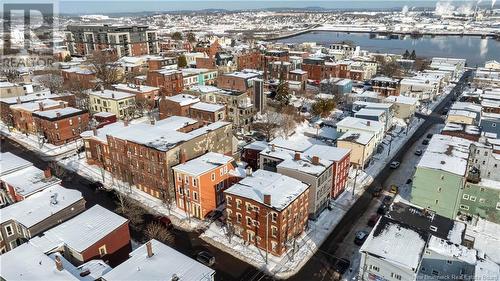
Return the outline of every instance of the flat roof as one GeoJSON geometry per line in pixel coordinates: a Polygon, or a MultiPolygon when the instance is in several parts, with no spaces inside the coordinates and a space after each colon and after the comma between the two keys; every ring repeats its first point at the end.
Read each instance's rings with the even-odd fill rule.
{"type": "Polygon", "coordinates": [[[172,248],[154,239],[151,241],[153,256],[149,257],[147,255],[146,243],[142,245],[130,254],[130,258],[104,275],[103,279],[107,281],[133,281],[142,280],[146,281],[169,280],[175,275],[181,280],[198,281],[212,280],[212,276],[216,273],[214,270],[184,255],[172,248]]]}
{"type": "Polygon", "coordinates": [[[0,153],[0,176],[4,176],[9,174],[23,169],[33,165],[32,163],[20,157],[9,152],[3,152],[5,153],[0,153]]]}
{"type": "Polygon", "coordinates": [[[0,180],[12,187],[16,193],[21,195],[25,197],[42,190],[46,188],[60,183],[61,180],[53,176],[46,178],[44,171],[33,166],[29,166],[25,168],[1,177],[0,176],[0,180]]]}
{"type": "Polygon", "coordinates": [[[33,116],[37,116],[48,119],[63,118],[69,117],[82,114],[86,112],[83,110],[71,107],[66,107],[64,108],[60,108],[49,110],[44,111],[40,111],[33,113],[33,116]]]}
{"type": "Polygon", "coordinates": [[[90,95],[92,95],[107,99],[120,100],[120,99],[131,98],[135,97],[135,95],[130,93],[105,89],[106,90],[100,91],[94,91],[90,92],[90,95]]]}
{"type": "Polygon", "coordinates": [[[204,111],[212,112],[216,112],[224,109],[225,107],[224,105],[201,102],[198,102],[191,106],[191,108],[204,111]]]}
{"type": "Polygon", "coordinates": [[[200,99],[197,97],[192,95],[186,94],[177,94],[177,95],[165,97],[165,99],[178,103],[180,106],[184,106],[200,102],[200,99]]]}
{"type": "Polygon", "coordinates": [[[212,170],[216,168],[224,165],[235,160],[231,157],[223,154],[213,152],[209,152],[201,156],[188,161],[185,163],[174,166],[173,169],[178,172],[185,173],[195,176],[197,176],[212,170]]]}

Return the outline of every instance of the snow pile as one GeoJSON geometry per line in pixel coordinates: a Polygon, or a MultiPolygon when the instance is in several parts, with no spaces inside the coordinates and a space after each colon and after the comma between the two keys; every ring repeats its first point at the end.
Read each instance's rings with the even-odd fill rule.
{"type": "Polygon", "coordinates": [[[452,229],[448,234],[447,239],[453,243],[457,244],[461,244],[462,242],[462,238],[464,234],[465,228],[465,224],[461,222],[455,221],[452,229]]]}

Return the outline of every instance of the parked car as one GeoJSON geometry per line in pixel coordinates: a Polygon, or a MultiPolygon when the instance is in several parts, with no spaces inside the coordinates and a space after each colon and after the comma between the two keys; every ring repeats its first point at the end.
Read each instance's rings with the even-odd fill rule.
{"type": "Polygon", "coordinates": [[[96,190],[103,190],[104,188],[103,184],[101,182],[97,181],[95,182],[93,182],[89,183],[89,187],[96,190]]]}
{"type": "Polygon", "coordinates": [[[373,197],[379,197],[382,191],[382,186],[379,186],[375,188],[373,192],[373,197]]]}
{"type": "Polygon", "coordinates": [[[421,156],[423,153],[423,152],[420,148],[419,150],[417,150],[413,153],[417,156],[421,156]]]}
{"type": "Polygon", "coordinates": [[[212,254],[207,251],[200,251],[196,256],[196,260],[205,265],[210,267],[214,265],[215,263],[215,258],[212,254]]]}
{"type": "Polygon", "coordinates": [[[212,210],[205,215],[205,219],[211,222],[217,220],[223,216],[223,212],[219,210],[212,210]]]}
{"type": "Polygon", "coordinates": [[[406,184],[411,184],[412,183],[412,179],[410,177],[408,180],[407,178],[406,184]]]}
{"type": "Polygon", "coordinates": [[[428,145],[429,144],[429,140],[428,139],[424,139],[422,142],[423,145],[428,145]]]}
{"type": "Polygon", "coordinates": [[[391,161],[390,168],[392,169],[396,169],[400,166],[400,162],[398,161],[393,161],[392,163],[391,161]]]}
{"type": "Polygon", "coordinates": [[[372,214],[374,215],[370,216],[369,221],[368,219],[367,225],[371,227],[374,227],[378,220],[379,220],[380,216],[379,214],[372,214]]]}
{"type": "Polygon", "coordinates": [[[387,213],[388,206],[386,204],[382,203],[377,210],[377,214],[381,215],[385,215],[386,211],[387,213]]]}
{"type": "Polygon", "coordinates": [[[173,225],[171,221],[168,217],[164,216],[158,216],[154,218],[156,219],[155,220],[166,227],[168,229],[172,229],[173,227],[173,225]]]}
{"type": "Polygon", "coordinates": [[[430,134],[427,134],[426,138],[430,138],[428,139],[432,138],[433,134],[432,133],[428,133],[430,134]]]}
{"type": "Polygon", "coordinates": [[[364,231],[357,231],[355,235],[354,243],[359,246],[361,246],[364,242],[368,236],[368,232],[364,231]]]}
{"type": "Polygon", "coordinates": [[[333,270],[341,276],[338,277],[340,277],[349,269],[350,265],[350,261],[344,258],[341,258],[333,257],[333,259],[331,263],[332,265],[333,270]]]}
{"type": "Polygon", "coordinates": [[[392,200],[392,196],[386,195],[383,199],[382,203],[386,205],[390,204],[390,203],[392,200]]]}

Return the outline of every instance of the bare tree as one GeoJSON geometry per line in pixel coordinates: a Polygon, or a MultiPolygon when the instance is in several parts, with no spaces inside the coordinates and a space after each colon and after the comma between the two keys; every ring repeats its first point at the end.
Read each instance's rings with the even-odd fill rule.
{"type": "Polygon", "coordinates": [[[273,139],[277,130],[278,130],[281,116],[276,112],[267,110],[265,114],[264,112],[262,120],[254,121],[251,126],[252,126],[252,129],[261,133],[266,137],[266,141],[269,141],[273,139]]]}
{"type": "Polygon", "coordinates": [[[9,68],[5,68],[0,71],[0,75],[5,76],[9,82],[13,83],[19,81],[20,77],[20,72],[15,69],[9,68]]]}
{"type": "Polygon", "coordinates": [[[145,234],[148,239],[148,240],[155,239],[163,243],[169,244],[173,244],[174,242],[174,237],[170,231],[162,224],[157,222],[152,222],[148,224],[147,225],[145,229],[145,234]]]}
{"type": "Polygon", "coordinates": [[[90,111],[90,97],[87,91],[88,91],[83,85],[81,81],[73,80],[71,80],[64,84],[64,89],[74,95],[76,100],[76,106],[80,109],[90,111]]]}
{"type": "Polygon", "coordinates": [[[117,57],[115,55],[105,51],[95,51],[89,59],[89,61],[91,68],[95,73],[96,77],[103,88],[107,89],[111,89],[113,84],[119,83],[123,81],[123,78],[118,67],[115,65],[117,57]]]}
{"type": "Polygon", "coordinates": [[[235,230],[233,225],[231,224],[226,224],[225,229],[225,235],[228,239],[228,243],[230,244],[232,239],[233,238],[235,234],[235,230]]]}
{"type": "Polygon", "coordinates": [[[130,199],[125,196],[121,191],[117,191],[117,205],[116,212],[120,214],[129,219],[131,227],[137,229],[143,224],[143,216],[146,212],[139,206],[130,199]]]}
{"type": "Polygon", "coordinates": [[[294,131],[297,125],[297,122],[301,122],[303,117],[299,115],[296,109],[292,106],[285,106],[281,111],[281,116],[279,126],[280,132],[283,138],[288,138],[294,131]]]}
{"type": "Polygon", "coordinates": [[[51,93],[56,94],[61,93],[63,90],[63,80],[61,76],[57,74],[53,73],[49,73],[41,76],[38,81],[45,88],[49,89],[51,93]]]}

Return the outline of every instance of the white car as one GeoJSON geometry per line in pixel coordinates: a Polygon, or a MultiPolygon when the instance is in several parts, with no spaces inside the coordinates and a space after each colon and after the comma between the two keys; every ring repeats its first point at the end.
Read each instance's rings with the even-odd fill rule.
{"type": "Polygon", "coordinates": [[[396,161],[392,161],[394,162],[391,162],[390,167],[392,169],[396,169],[400,166],[400,162],[396,161]]]}

